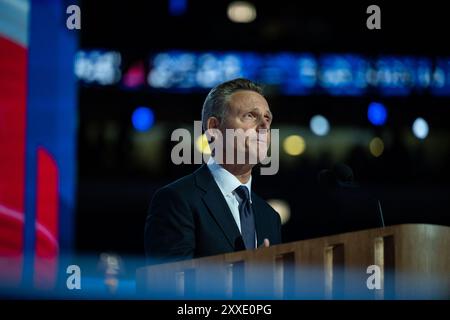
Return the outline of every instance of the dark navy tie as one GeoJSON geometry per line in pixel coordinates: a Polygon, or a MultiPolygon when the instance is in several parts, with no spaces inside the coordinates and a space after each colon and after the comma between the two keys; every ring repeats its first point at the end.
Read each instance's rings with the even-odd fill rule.
{"type": "Polygon", "coordinates": [[[242,200],[239,205],[239,209],[241,226],[241,232],[244,242],[246,249],[255,249],[255,224],[253,211],[251,206],[250,197],[249,191],[247,187],[242,185],[235,189],[235,191],[242,200]]]}

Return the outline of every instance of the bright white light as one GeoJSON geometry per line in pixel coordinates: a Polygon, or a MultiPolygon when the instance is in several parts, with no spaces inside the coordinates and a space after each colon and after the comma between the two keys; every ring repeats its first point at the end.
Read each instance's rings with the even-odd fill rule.
{"type": "Polygon", "coordinates": [[[111,85],[116,83],[120,80],[121,74],[120,67],[121,69],[121,56],[119,52],[111,51],[102,52],[98,51],[79,51],[75,57],[74,70],[77,77],[87,83],[91,83],[96,82],[102,85],[111,85]]]}
{"type": "Polygon", "coordinates": [[[253,4],[243,1],[236,1],[231,3],[230,3],[227,10],[228,18],[232,21],[236,23],[249,23],[255,20],[257,14],[256,13],[256,9],[253,4]]]}
{"type": "Polygon", "coordinates": [[[427,136],[429,132],[429,128],[428,124],[424,119],[419,117],[419,118],[416,119],[413,124],[412,129],[415,136],[420,139],[425,139],[427,136]]]}
{"type": "Polygon", "coordinates": [[[321,115],[316,115],[311,118],[310,123],[310,128],[313,133],[319,136],[324,136],[328,134],[330,128],[328,120],[325,117],[321,115]]]}

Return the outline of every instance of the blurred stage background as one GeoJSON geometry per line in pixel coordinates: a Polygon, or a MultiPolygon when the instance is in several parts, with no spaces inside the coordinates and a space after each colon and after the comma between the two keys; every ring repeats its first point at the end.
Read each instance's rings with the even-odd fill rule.
{"type": "MultiPolygon", "coordinates": [[[[193,129],[193,121],[199,120],[202,104],[209,89],[220,82],[238,77],[246,77],[265,85],[267,99],[274,115],[273,128],[280,128],[280,170],[276,176],[254,176],[252,187],[282,214],[284,242],[288,242],[340,232],[380,226],[370,211],[375,199],[380,200],[386,225],[406,223],[425,223],[450,225],[450,126],[450,57],[446,11],[442,3],[425,6],[381,4],[381,30],[368,30],[366,9],[371,3],[352,4],[298,1],[194,1],[190,0],[138,1],[26,1],[0,0],[0,232],[0,255],[7,258],[1,266],[9,283],[54,282],[57,268],[79,256],[92,256],[101,260],[100,255],[143,257],[143,234],[145,217],[150,200],[156,189],[196,169],[193,165],[174,165],[170,158],[172,131],[177,128],[193,129]],[[348,204],[331,202],[318,183],[318,173],[338,163],[345,163],[352,168],[355,180],[361,187],[358,199],[348,204]],[[75,2],[81,8],[81,30],[68,30],[66,8],[75,2]]],[[[134,261],[128,269],[130,280],[134,275],[134,265],[134,261]]],[[[193,140],[194,149],[203,143],[193,140]]]]}

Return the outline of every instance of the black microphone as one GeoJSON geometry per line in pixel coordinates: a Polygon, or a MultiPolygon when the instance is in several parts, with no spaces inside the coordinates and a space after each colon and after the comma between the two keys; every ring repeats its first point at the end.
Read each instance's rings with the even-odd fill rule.
{"type": "Polygon", "coordinates": [[[353,170],[348,166],[342,163],[339,163],[334,165],[333,170],[335,176],[337,180],[339,185],[346,186],[354,186],[354,177],[353,170]]]}
{"type": "Polygon", "coordinates": [[[328,169],[324,169],[319,172],[318,176],[318,180],[319,186],[323,188],[324,189],[333,189],[337,187],[337,183],[335,175],[332,171],[328,169]]]}
{"type": "MultiPolygon", "coordinates": [[[[353,171],[350,167],[342,163],[338,163],[333,166],[332,170],[326,169],[320,171],[318,175],[318,179],[319,185],[323,188],[327,190],[339,190],[358,189],[361,187],[354,180],[354,176],[353,171]]],[[[383,229],[385,226],[384,217],[380,200],[372,197],[369,197],[377,201],[377,210],[383,229]]]]}
{"type": "Polygon", "coordinates": [[[318,175],[318,181],[320,186],[326,189],[344,188],[351,187],[359,187],[354,181],[354,177],[352,169],[348,166],[344,164],[340,163],[335,165],[334,165],[332,170],[326,169],[320,171],[318,175]]]}
{"type": "Polygon", "coordinates": [[[380,200],[378,199],[377,198],[378,210],[379,211],[382,225],[383,229],[385,227],[384,216],[383,218],[383,213],[380,200]]]}

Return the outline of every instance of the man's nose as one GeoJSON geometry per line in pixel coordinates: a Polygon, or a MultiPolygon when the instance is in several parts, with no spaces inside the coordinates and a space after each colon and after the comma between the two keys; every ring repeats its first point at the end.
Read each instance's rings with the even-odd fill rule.
{"type": "Polygon", "coordinates": [[[259,130],[262,129],[269,130],[270,128],[270,124],[269,120],[264,117],[262,117],[262,118],[259,122],[257,129],[259,130]]]}

